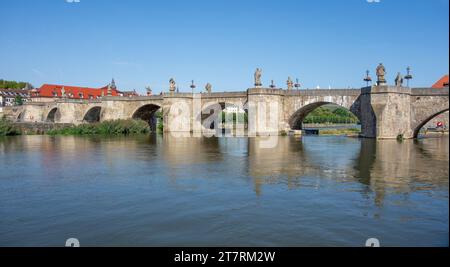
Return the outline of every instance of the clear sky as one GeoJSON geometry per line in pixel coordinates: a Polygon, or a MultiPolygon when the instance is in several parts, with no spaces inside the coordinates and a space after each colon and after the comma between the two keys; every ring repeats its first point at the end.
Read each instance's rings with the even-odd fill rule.
{"type": "Polygon", "coordinates": [[[273,78],[276,85],[284,87],[288,76],[299,79],[303,87],[340,88],[361,87],[366,69],[374,76],[374,70],[381,61],[386,66],[388,82],[392,83],[398,71],[404,72],[410,64],[414,77],[411,86],[430,86],[443,75],[449,72],[449,0],[382,0],[378,3],[371,3],[367,0],[169,0],[162,1],[138,0],[80,0],[78,4],[65,0],[0,0],[0,79],[30,81],[35,87],[47,83],[98,87],[106,85],[113,76],[120,90],[136,89],[142,93],[147,84],[157,93],[168,90],[168,80],[174,77],[182,91],[190,91],[189,84],[192,78],[201,90],[208,81],[213,85],[213,91],[229,91],[244,90],[252,86],[255,67],[263,68],[263,85],[268,85],[273,78]]]}

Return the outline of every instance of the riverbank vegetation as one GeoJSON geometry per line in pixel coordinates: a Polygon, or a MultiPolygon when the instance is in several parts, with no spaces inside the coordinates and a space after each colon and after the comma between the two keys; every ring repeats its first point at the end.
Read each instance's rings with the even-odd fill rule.
{"type": "Polygon", "coordinates": [[[10,136],[19,135],[21,134],[20,130],[15,127],[12,123],[3,116],[3,117],[0,118],[0,136],[10,136]]]}
{"type": "Polygon", "coordinates": [[[221,117],[222,123],[231,123],[236,124],[236,122],[239,123],[247,124],[248,122],[248,115],[245,111],[245,113],[234,113],[236,112],[231,113],[221,112],[219,116],[221,117]]]}
{"type": "Polygon", "coordinates": [[[348,135],[355,136],[359,134],[360,133],[360,129],[354,128],[344,128],[340,129],[329,129],[319,130],[319,135],[348,135]]]}
{"type": "Polygon", "coordinates": [[[100,122],[101,123],[83,124],[57,129],[52,129],[47,132],[48,135],[117,135],[140,134],[144,134],[150,132],[150,128],[147,122],[140,120],[134,120],[130,119],[128,120],[115,120],[100,122]]]}
{"type": "Polygon", "coordinates": [[[158,133],[162,133],[164,128],[163,121],[163,116],[162,111],[157,111],[155,114],[155,118],[157,119],[156,130],[158,133]]]}
{"type": "Polygon", "coordinates": [[[354,124],[359,123],[358,118],[351,112],[344,108],[333,105],[324,105],[324,106],[317,108],[308,114],[303,121],[303,123],[308,123],[329,124],[331,123],[336,124],[354,124]]]}

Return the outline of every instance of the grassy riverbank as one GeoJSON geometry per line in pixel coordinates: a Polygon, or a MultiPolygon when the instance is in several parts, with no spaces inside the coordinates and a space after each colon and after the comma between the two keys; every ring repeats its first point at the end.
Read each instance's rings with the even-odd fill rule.
{"type": "Polygon", "coordinates": [[[39,134],[56,135],[117,135],[140,134],[145,134],[150,132],[150,128],[147,122],[140,120],[114,120],[97,123],[88,124],[72,125],[64,126],[66,125],[52,125],[44,127],[37,125],[33,125],[25,127],[22,125],[15,124],[3,117],[0,120],[0,136],[29,135],[39,134]],[[23,131],[20,130],[22,126],[23,131]]]}
{"type": "Polygon", "coordinates": [[[356,128],[343,128],[339,129],[327,129],[319,130],[319,135],[358,135],[360,132],[360,130],[356,128]]]}
{"type": "Polygon", "coordinates": [[[20,130],[16,128],[13,124],[4,117],[1,117],[0,120],[0,136],[10,136],[19,135],[21,134],[20,130]]]}
{"type": "Polygon", "coordinates": [[[98,123],[88,124],[82,124],[74,126],[67,127],[59,129],[52,129],[47,132],[48,135],[117,135],[140,134],[144,134],[150,132],[150,128],[147,122],[140,120],[112,120],[98,123]]]}

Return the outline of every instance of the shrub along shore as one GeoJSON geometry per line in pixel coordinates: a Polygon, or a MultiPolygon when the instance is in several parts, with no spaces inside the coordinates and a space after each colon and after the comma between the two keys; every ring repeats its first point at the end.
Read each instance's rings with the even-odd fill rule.
{"type": "Polygon", "coordinates": [[[21,131],[20,127],[4,118],[0,118],[0,136],[11,136],[25,134],[37,134],[60,135],[117,135],[140,134],[145,134],[151,131],[150,127],[147,122],[140,120],[114,120],[97,123],[87,124],[73,125],[61,127],[52,127],[44,132],[35,130],[31,130],[21,131]]]}
{"type": "Polygon", "coordinates": [[[339,129],[327,129],[319,130],[319,135],[346,135],[355,136],[359,135],[360,131],[359,129],[355,128],[343,128],[339,129]]]}
{"type": "Polygon", "coordinates": [[[1,117],[0,120],[0,136],[10,136],[19,135],[21,134],[20,130],[13,125],[13,124],[4,117],[1,117]]]}
{"type": "Polygon", "coordinates": [[[145,134],[150,132],[150,128],[147,122],[140,120],[133,120],[116,120],[106,121],[98,123],[86,124],[82,124],[74,126],[66,127],[59,129],[52,129],[47,132],[48,135],[117,135],[140,134],[145,134]]]}

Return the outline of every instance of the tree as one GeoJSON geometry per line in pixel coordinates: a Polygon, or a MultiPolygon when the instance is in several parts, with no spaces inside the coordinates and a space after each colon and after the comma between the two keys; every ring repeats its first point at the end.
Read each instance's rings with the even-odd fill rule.
{"type": "Polygon", "coordinates": [[[15,105],[20,105],[18,106],[23,105],[23,98],[19,95],[15,97],[15,105]]]}
{"type": "Polygon", "coordinates": [[[11,81],[0,79],[0,88],[5,89],[32,89],[33,87],[30,83],[24,82],[11,81]]]}
{"type": "Polygon", "coordinates": [[[306,123],[358,123],[357,117],[352,113],[346,109],[341,107],[336,107],[325,105],[327,106],[320,107],[314,110],[307,115],[303,122],[306,123]]]}

